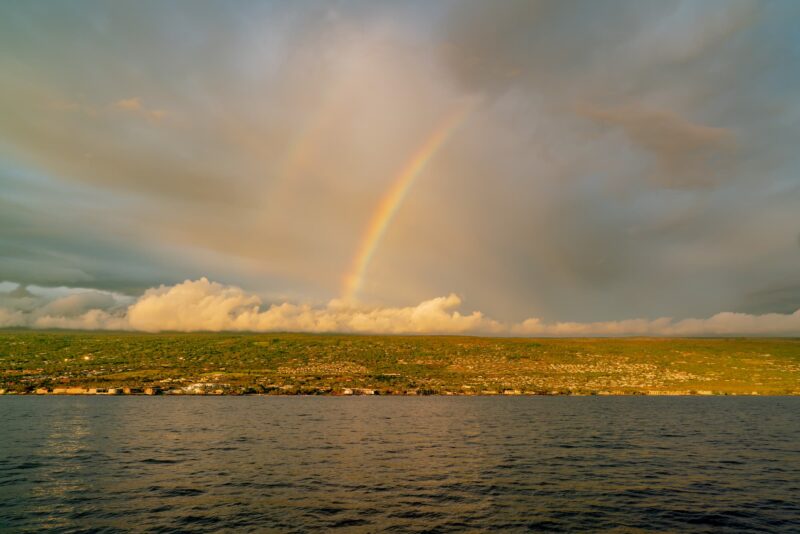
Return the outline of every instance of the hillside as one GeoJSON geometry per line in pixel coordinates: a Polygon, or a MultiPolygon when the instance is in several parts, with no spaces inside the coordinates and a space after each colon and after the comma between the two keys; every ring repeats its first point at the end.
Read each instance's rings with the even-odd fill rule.
{"type": "Polygon", "coordinates": [[[378,336],[214,333],[170,334],[0,331],[0,388],[4,393],[63,392],[76,392],[128,388],[133,392],[149,387],[165,393],[284,394],[499,394],[800,394],[800,339],[516,339],[438,336],[378,336]]]}

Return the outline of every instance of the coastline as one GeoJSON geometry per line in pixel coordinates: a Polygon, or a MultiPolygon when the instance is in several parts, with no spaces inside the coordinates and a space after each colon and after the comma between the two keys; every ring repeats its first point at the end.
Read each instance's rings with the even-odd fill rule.
{"type": "Polygon", "coordinates": [[[231,333],[157,334],[78,332],[27,332],[0,333],[0,395],[159,395],[176,396],[237,395],[422,396],[707,396],[800,395],[800,339],[733,338],[729,339],[515,339],[444,336],[377,336],[231,333]]]}
{"type": "Polygon", "coordinates": [[[789,397],[800,396],[800,391],[786,392],[759,392],[755,391],[748,393],[704,390],[696,391],[609,391],[591,392],[577,391],[562,392],[558,391],[548,392],[521,392],[517,391],[505,392],[424,392],[404,391],[392,392],[373,390],[322,390],[315,392],[295,392],[284,390],[272,392],[221,391],[200,391],[164,390],[158,388],[126,388],[40,388],[34,391],[13,391],[0,390],[0,396],[77,396],[108,397],[141,396],[149,397],[162,396],[182,397],[257,396],[278,396],[283,397],[306,396],[353,397],[368,396],[416,397],[429,396],[443,397],[448,396],[471,397],[640,397],[719,397],[734,396],[789,397]]]}

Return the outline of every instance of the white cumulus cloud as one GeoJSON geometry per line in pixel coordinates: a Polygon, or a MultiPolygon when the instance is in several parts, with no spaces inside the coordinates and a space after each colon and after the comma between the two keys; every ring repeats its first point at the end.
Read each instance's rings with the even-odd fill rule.
{"type": "Polygon", "coordinates": [[[0,327],[134,330],[151,332],[168,331],[277,331],[397,334],[484,334],[510,336],[707,336],[720,335],[791,336],[800,335],[800,310],[790,314],[775,313],[759,315],[725,312],[703,319],[636,319],[602,322],[545,322],[534,317],[515,324],[500,323],[476,311],[465,313],[459,311],[463,301],[456,295],[438,297],[407,307],[371,307],[335,299],[322,307],[287,302],[265,306],[260,298],[237,287],[202,279],[149,289],[136,300],[109,292],[76,288],[19,287],[6,283],[0,284],[0,327]]]}
{"type": "Polygon", "coordinates": [[[148,331],[173,330],[181,331],[218,330],[337,332],[414,333],[455,333],[501,331],[501,325],[484,317],[478,311],[465,316],[455,310],[462,302],[456,295],[431,299],[411,307],[388,307],[366,308],[336,300],[323,307],[287,303],[275,304],[263,309],[260,299],[236,287],[222,285],[202,278],[196,281],[188,281],[172,286],[164,286],[149,290],[128,309],[128,322],[133,329],[148,331]]]}

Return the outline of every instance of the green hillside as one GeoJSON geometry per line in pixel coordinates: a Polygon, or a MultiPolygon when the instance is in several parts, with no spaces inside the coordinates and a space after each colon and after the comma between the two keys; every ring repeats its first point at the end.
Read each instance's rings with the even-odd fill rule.
{"type": "Polygon", "coordinates": [[[800,339],[515,339],[437,336],[362,336],[340,335],[199,333],[172,334],[0,331],[0,390],[7,394],[71,388],[157,388],[166,393],[360,394],[660,394],[800,394],[800,339]]]}

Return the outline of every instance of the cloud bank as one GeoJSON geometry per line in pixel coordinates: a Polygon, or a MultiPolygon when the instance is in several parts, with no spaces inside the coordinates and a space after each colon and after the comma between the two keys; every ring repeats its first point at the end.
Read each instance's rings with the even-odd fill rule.
{"type": "Polygon", "coordinates": [[[423,301],[415,306],[399,307],[372,307],[336,300],[320,307],[286,302],[265,306],[259,297],[234,286],[225,285],[202,278],[169,286],[165,285],[149,289],[136,300],[115,293],[77,288],[51,288],[15,286],[6,282],[0,284],[0,327],[130,330],[150,332],[169,331],[277,331],[394,334],[483,334],[503,336],[546,336],[569,337],[592,336],[800,336],[800,309],[790,314],[771,313],[760,315],[724,312],[705,319],[637,319],[601,322],[544,322],[537,318],[530,318],[519,323],[503,323],[492,319],[477,311],[466,314],[459,311],[463,301],[455,294],[423,301]]]}

